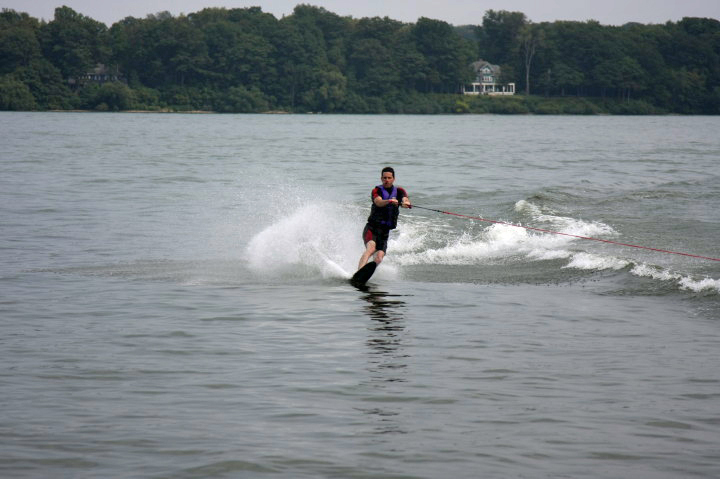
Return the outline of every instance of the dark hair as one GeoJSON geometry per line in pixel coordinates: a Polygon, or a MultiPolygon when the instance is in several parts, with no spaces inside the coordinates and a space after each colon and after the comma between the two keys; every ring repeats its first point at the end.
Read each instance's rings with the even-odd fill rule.
{"type": "Polygon", "coordinates": [[[385,172],[389,172],[392,173],[394,179],[395,175],[395,172],[393,168],[388,166],[388,167],[383,168],[381,172],[381,177],[385,172]]]}

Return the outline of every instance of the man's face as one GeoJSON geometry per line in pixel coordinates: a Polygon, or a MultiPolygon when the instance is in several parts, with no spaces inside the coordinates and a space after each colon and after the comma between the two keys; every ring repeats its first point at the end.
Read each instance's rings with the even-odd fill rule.
{"type": "Polygon", "coordinates": [[[383,172],[381,176],[381,180],[384,188],[391,188],[394,182],[394,175],[390,172],[383,172]]]}

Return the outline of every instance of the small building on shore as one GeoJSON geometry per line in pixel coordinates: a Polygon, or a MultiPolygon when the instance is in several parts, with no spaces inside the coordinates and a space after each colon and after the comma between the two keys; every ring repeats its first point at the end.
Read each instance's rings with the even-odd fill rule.
{"type": "Polygon", "coordinates": [[[118,67],[116,66],[112,68],[100,63],[98,63],[93,69],[77,77],[72,77],[68,79],[68,83],[73,87],[78,87],[93,83],[97,84],[101,84],[109,82],[118,82],[127,83],[125,76],[120,73],[118,67]]]}
{"type": "Polygon", "coordinates": [[[468,95],[515,95],[515,83],[501,83],[501,68],[497,65],[495,65],[483,60],[478,60],[470,65],[476,75],[475,81],[468,85],[463,85],[463,94],[468,95]]]}

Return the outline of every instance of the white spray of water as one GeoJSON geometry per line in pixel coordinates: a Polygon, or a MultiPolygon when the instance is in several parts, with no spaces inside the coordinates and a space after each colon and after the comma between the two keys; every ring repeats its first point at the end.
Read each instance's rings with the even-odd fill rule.
{"type": "Polygon", "coordinates": [[[695,292],[710,291],[720,292],[720,280],[710,278],[696,279],[676,273],[654,266],[643,263],[634,264],[630,261],[618,258],[598,255],[587,253],[577,253],[572,255],[572,260],[564,267],[586,270],[598,271],[611,269],[618,270],[632,266],[630,270],[630,274],[640,277],[649,278],[660,281],[675,283],[679,289],[695,292]]]}
{"type": "Polygon", "coordinates": [[[564,267],[586,270],[596,270],[598,271],[611,269],[614,270],[619,270],[627,267],[630,263],[625,260],[613,257],[599,255],[588,253],[578,253],[571,255],[571,261],[564,267]]]}
{"type": "MultiPolygon", "coordinates": [[[[356,270],[359,258],[364,249],[361,236],[367,214],[351,206],[328,203],[319,203],[299,207],[255,235],[250,241],[246,249],[249,267],[258,274],[273,278],[294,277],[332,279],[349,279],[356,270]]],[[[376,274],[379,279],[390,279],[397,276],[397,267],[393,266],[391,261],[386,259],[376,274]]],[[[390,242],[389,248],[399,245],[396,239],[390,242]]]]}
{"type": "Polygon", "coordinates": [[[525,200],[520,200],[514,205],[515,212],[528,214],[531,216],[534,223],[548,223],[551,225],[549,229],[554,229],[559,232],[572,235],[593,237],[598,236],[617,236],[617,232],[613,228],[606,224],[597,221],[589,222],[573,218],[551,214],[543,213],[540,207],[532,203],[525,200]]]}
{"type": "MultiPolygon", "coordinates": [[[[571,268],[596,271],[609,270],[619,270],[632,266],[630,273],[639,277],[645,277],[657,280],[674,282],[680,289],[698,292],[705,290],[714,290],[720,293],[720,281],[710,278],[696,279],[642,263],[637,263],[620,258],[583,252],[575,253],[556,251],[558,258],[563,258],[562,253],[571,259],[565,268],[571,268]]],[[[575,219],[552,215],[544,214],[539,207],[522,199],[514,205],[517,211],[529,213],[533,216],[533,220],[548,222],[559,228],[559,231],[564,233],[590,237],[614,235],[618,234],[610,226],[597,222],[587,223],[575,219]]],[[[549,251],[544,256],[537,259],[552,259],[553,251],[549,251]]]]}
{"type": "MultiPolygon", "coordinates": [[[[460,265],[475,264],[489,260],[519,257],[534,260],[548,260],[569,258],[571,254],[566,248],[577,239],[573,237],[540,233],[510,225],[494,224],[481,231],[480,235],[445,233],[446,244],[440,247],[424,247],[423,241],[416,241],[416,248],[408,249],[398,260],[402,265],[432,264],[460,265]]],[[[596,222],[587,222],[571,218],[542,214],[537,206],[525,201],[521,201],[516,204],[516,210],[527,212],[533,215],[533,220],[552,223],[552,227],[563,233],[582,236],[615,234],[614,230],[607,225],[596,222]]],[[[410,231],[420,225],[410,225],[410,231]]]]}
{"type": "MultiPolygon", "coordinates": [[[[440,247],[425,247],[426,236],[414,235],[413,247],[406,248],[398,261],[402,265],[434,264],[453,265],[469,265],[516,258],[520,261],[543,261],[568,259],[568,263],[562,267],[593,271],[630,269],[630,273],[639,277],[646,277],[662,281],[674,281],[679,289],[697,292],[705,290],[720,292],[720,280],[709,278],[698,279],[617,257],[585,252],[572,252],[568,248],[583,240],[569,236],[548,234],[507,225],[493,224],[477,235],[463,234],[445,234],[446,244],[440,247]]],[[[617,236],[617,232],[610,226],[599,222],[590,222],[543,212],[537,205],[521,199],[515,206],[516,211],[530,215],[534,224],[549,224],[548,229],[571,235],[603,238],[617,236]]],[[[407,229],[412,238],[413,229],[419,228],[417,224],[407,229]]]]}
{"type": "Polygon", "coordinates": [[[648,277],[656,280],[673,282],[677,284],[680,289],[698,292],[708,290],[714,290],[720,293],[720,280],[710,278],[696,279],[676,273],[654,267],[644,264],[639,264],[632,268],[631,273],[639,277],[648,277]]]}
{"type": "MultiPolygon", "coordinates": [[[[429,218],[418,215],[403,215],[399,228],[392,233],[388,248],[388,255],[374,277],[381,280],[398,278],[401,266],[420,265],[470,265],[501,261],[533,261],[568,260],[564,268],[594,271],[630,269],[630,274],[662,281],[674,281],[678,288],[695,292],[706,290],[720,291],[720,280],[708,278],[698,279],[622,258],[586,252],[574,252],[569,249],[582,240],[569,236],[548,234],[502,224],[493,224],[475,233],[459,232],[440,218],[429,218]]],[[[297,277],[312,279],[347,279],[357,269],[357,262],[363,250],[361,235],[368,209],[334,203],[300,205],[258,233],[250,241],[246,249],[249,267],[256,273],[274,278],[297,277]]],[[[522,200],[515,205],[516,210],[531,215],[534,224],[550,224],[549,228],[565,234],[596,237],[618,235],[609,225],[544,213],[535,204],[522,200]]]]}

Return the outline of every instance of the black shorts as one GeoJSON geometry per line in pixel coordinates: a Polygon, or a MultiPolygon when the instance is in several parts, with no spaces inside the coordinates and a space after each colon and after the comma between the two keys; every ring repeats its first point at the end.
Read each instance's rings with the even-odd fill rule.
{"type": "Polygon", "coordinates": [[[387,229],[371,225],[367,223],[363,231],[363,239],[365,246],[370,241],[374,241],[376,246],[376,251],[381,251],[386,252],[389,235],[389,230],[387,229]]]}

